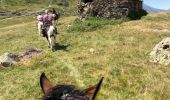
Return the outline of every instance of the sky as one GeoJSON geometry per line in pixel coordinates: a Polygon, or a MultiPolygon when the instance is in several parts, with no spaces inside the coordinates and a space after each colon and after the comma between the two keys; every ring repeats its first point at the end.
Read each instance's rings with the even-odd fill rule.
{"type": "Polygon", "coordinates": [[[143,0],[145,4],[146,4],[152,7],[160,9],[170,9],[170,0],[143,0]]]}

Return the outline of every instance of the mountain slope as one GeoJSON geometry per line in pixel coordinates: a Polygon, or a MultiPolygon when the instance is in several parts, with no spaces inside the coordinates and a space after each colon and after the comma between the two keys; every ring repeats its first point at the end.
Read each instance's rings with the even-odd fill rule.
{"type": "Polygon", "coordinates": [[[148,5],[144,4],[143,7],[143,9],[147,11],[149,13],[153,13],[166,12],[170,12],[170,10],[166,10],[154,8],[148,5]]]}
{"type": "Polygon", "coordinates": [[[36,11],[36,10],[48,7],[50,5],[54,6],[55,7],[62,8],[66,8],[73,9],[71,8],[75,7],[77,1],[75,0],[1,0],[0,5],[0,11],[15,11],[19,10],[20,11],[24,10],[31,11],[36,11]]]}

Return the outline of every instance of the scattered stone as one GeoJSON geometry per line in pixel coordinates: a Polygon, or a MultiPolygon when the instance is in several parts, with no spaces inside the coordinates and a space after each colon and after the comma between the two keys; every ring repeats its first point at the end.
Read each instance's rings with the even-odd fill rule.
{"type": "Polygon", "coordinates": [[[48,59],[43,59],[39,61],[41,62],[39,63],[46,64],[49,62],[48,59]]]}
{"type": "Polygon", "coordinates": [[[65,26],[68,28],[66,29],[68,29],[73,25],[69,24],[65,26]]]}
{"type": "Polygon", "coordinates": [[[159,64],[168,65],[170,64],[170,37],[164,39],[156,45],[153,50],[150,54],[150,62],[159,63],[159,64]]]}
{"type": "Polygon", "coordinates": [[[95,52],[94,48],[90,48],[90,52],[93,53],[95,52]]]}
{"type": "Polygon", "coordinates": [[[157,32],[170,32],[170,30],[166,29],[155,29],[152,31],[157,32]]]}

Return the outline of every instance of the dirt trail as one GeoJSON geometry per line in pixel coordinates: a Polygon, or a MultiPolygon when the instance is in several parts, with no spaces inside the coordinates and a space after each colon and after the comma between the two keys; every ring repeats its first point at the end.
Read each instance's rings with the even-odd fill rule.
{"type": "Polygon", "coordinates": [[[3,29],[10,29],[20,27],[26,26],[28,24],[33,23],[33,20],[32,22],[24,23],[13,25],[7,26],[0,28],[0,30],[3,29]]]}
{"type": "Polygon", "coordinates": [[[75,66],[74,67],[73,61],[70,60],[72,59],[63,59],[63,63],[65,67],[66,66],[70,71],[70,76],[73,76],[75,79],[78,85],[82,87],[84,86],[84,83],[82,79],[81,80],[81,75],[75,66]]]}
{"type": "Polygon", "coordinates": [[[41,9],[37,11],[31,12],[14,12],[16,13],[12,12],[6,12],[0,13],[0,16],[6,16],[4,18],[0,19],[0,21],[7,20],[7,19],[11,19],[19,17],[30,16],[35,16],[40,13],[43,13],[45,9],[48,9],[50,7],[46,7],[46,8],[41,9]]]}

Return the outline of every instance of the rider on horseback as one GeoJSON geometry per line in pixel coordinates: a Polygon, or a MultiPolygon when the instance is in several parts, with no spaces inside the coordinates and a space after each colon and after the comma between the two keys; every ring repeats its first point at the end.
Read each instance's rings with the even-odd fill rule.
{"type": "Polygon", "coordinates": [[[52,14],[52,12],[48,10],[45,10],[45,15],[43,15],[43,21],[42,32],[44,37],[50,25],[53,25],[54,14],[52,14]]]}
{"type": "Polygon", "coordinates": [[[56,35],[58,34],[57,29],[55,26],[55,23],[54,23],[58,18],[58,16],[56,12],[55,14],[55,10],[54,7],[52,11],[46,10],[45,9],[45,14],[41,16],[42,15],[39,15],[40,17],[41,18],[37,17],[37,20],[42,19],[42,21],[38,21],[38,25],[37,23],[39,34],[43,34],[43,37],[47,37],[46,38],[48,41],[48,45],[51,49],[52,48],[52,44],[51,37],[52,35],[56,41],[56,35]]]}
{"type": "Polygon", "coordinates": [[[45,10],[45,15],[43,17],[43,21],[45,26],[52,25],[53,24],[54,14],[52,14],[52,12],[48,10],[45,10]]]}

